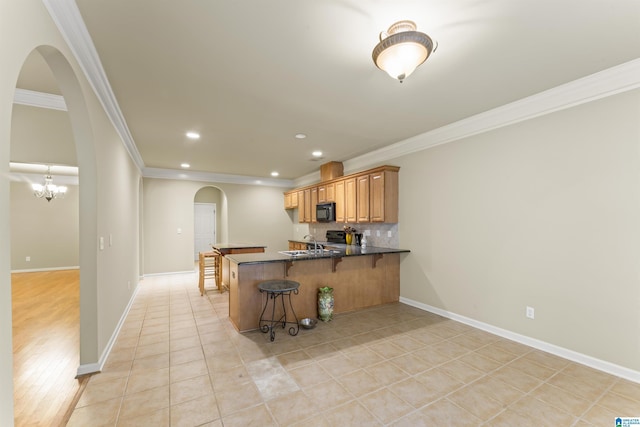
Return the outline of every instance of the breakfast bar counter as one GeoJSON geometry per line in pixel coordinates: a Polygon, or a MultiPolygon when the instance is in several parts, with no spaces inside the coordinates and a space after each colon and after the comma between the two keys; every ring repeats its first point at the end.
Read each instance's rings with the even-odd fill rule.
{"type": "Polygon", "coordinates": [[[236,329],[241,332],[257,329],[261,310],[264,304],[258,288],[259,283],[269,280],[289,280],[300,283],[297,295],[292,296],[292,303],[298,318],[317,318],[317,298],[318,288],[328,286],[334,289],[334,313],[341,313],[399,301],[400,287],[400,254],[409,252],[408,250],[371,247],[362,248],[354,245],[333,245],[332,250],[325,250],[318,254],[306,253],[295,256],[285,253],[270,252],[245,254],[229,254],[225,258],[229,264],[229,317],[236,329]]]}

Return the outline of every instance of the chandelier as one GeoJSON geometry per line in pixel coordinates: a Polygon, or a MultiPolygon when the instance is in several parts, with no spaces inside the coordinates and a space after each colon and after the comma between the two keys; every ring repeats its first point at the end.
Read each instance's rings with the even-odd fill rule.
{"type": "Polygon", "coordinates": [[[397,79],[401,82],[412,73],[418,66],[422,64],[437,47],[429,36],[423,33],[416,31],[417,27],[414,21],[404,20],[395,23],[385,32],[380,33],[380,41],[373,50],[372,55],[373,60],[377,67],[386,72],[393,78],[397,79]]]}
{"type": "Polygon", "coordinates": [[[52,175],[51,177],[50,165],[47,168],[47,173],[44,178],[44,184],[32,184],[33,191],[35,196],[39,198],[45,198],[49,202],[55,198],[63,198],[67,190],[67,186],[58,186],[53,184],[52,175]]]}

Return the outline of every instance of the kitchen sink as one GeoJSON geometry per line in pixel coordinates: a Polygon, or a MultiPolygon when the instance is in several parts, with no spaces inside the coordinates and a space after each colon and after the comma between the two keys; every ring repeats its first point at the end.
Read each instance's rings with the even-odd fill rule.
{"type": "Polygon", "coordinates": [[[283,251],[279,251],[280,254],[288,255],[292,257],[302,256],[325,255],[329,255],[334,253],[338,253],[339,251],[328,249],[319,249],[316,255],[313,250],[297,250],[283,251]]]}
{"type": "Polygon", "coordinates": [[[288,251],[280,251],[278,252],[285,255],[294,256],[292,257],[299,256],[308,255],[310,254],[308,250],[292,250],[288,251]]]}

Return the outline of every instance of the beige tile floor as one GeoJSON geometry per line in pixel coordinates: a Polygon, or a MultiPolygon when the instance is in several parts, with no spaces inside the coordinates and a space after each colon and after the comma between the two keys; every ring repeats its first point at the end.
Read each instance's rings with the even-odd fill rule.
{"type": "Polygon", "coordinates": [[[209,290],[207,298],[199,295],[196,273],[145,278],[103,372],[92,377],[73,413],[68,426],[307,426],[614,426],[615,416],[640,416],[640,385],[624,380],[403,304],[395,304],[338,316],[312,330],[301,330],[295,338],[278,329],[274,343],[259,331],[239,335],[227,319],[228,295],[209,290]]]}

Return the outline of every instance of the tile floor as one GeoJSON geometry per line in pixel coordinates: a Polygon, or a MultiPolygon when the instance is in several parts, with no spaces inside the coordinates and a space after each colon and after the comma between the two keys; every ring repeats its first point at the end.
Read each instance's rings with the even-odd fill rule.
{"type": "Polygon", "coordinates": [[[199,295],[196,273],[150,277],[142,281],[136,298],[103,372],[91,378],[67,426],[299,426],[612,426],[616,416],[640,416],[640,385],[612,376],[400,303],[343,315],[292,337],[279,330],[273,343],[259,331],[239,335],[227,319],[228,295],[209,290],[207,298],[199,295]]]}

